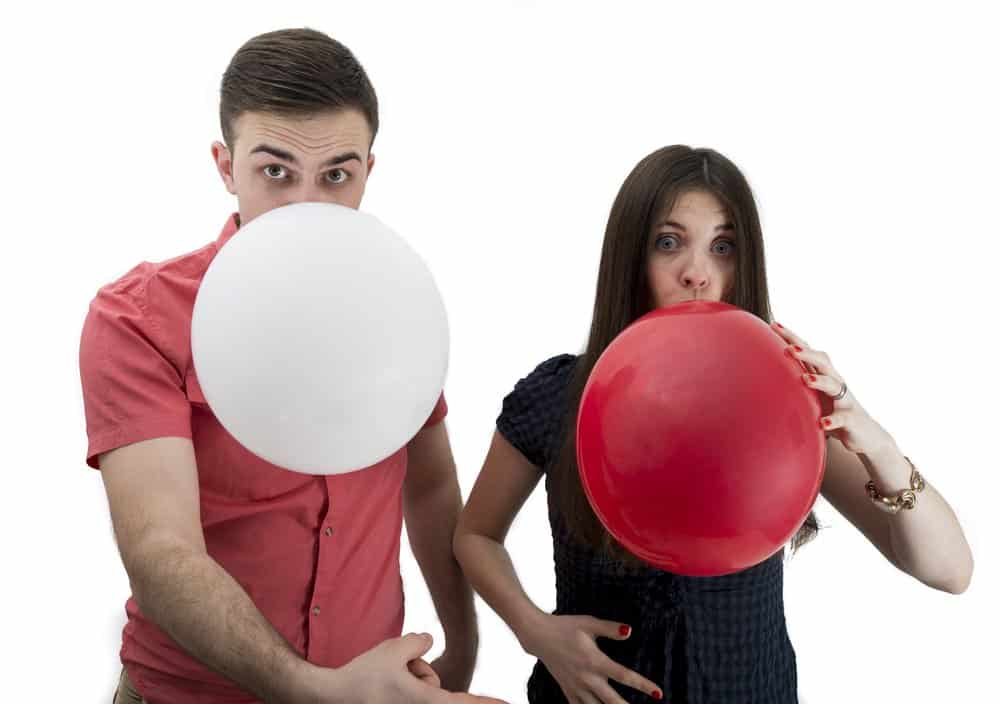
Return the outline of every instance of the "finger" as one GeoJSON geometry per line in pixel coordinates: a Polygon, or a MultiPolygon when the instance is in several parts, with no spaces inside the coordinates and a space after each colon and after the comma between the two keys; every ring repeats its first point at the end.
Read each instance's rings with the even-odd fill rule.
{"type": "Polygon", "coordinates": [[[829,358],[824,352],[817,351],[800,345],[790,345],[786,350],[791,357],[812,368],[807,370],[813,373],[817,373],[833,377],[839,379],[839,375],[833,368],[829,358]]]}
{"type": "Polygon", "coordinates": [[[786,327],[777,322],[773,322],[771,325],[772,330],[779,334],[779,336],[786,340],[791,344],[797,344],[804,348],[808,348],[809,346],[804,339],[799,336],[786,327]]]}
{"type": "Polygon", "coordinates": [[[443,698],[434,701],[446,702],[448,704],[509,704],[507,701],[484,696],[480,696],[464,693],[444,693],[443,698]]]}
{"type": "Polygon", "coordinates": [[[819,422],[822,429],[826,431],[833,431],[845,427],[847,419],[847,414],[842,412],[837,412],[830,415],[822,417],[819,422]]]}
{"type": "Polygon", "coordinates": [[[432,688],[421,683],[417,685],[419,689],[419,695],[413,696],[405,701],[414,701],[423,704],[509,704],[508,702],[495,698],[464,693],[449,692],[439,688],[432,688]]]}
{"type": "Polygon", "coordinates": [[[393,645],[395,650],[404,661],[407,662],[420,658],[429,651],[433,644],[433,639],[429,633],[417,634],[411,633],[396,639],[393,645]]]}
{"type": "MultiPolygon", "coordinates": [[[[803,379],[807,386],[832,397],[839,395],[843,387],[843,383],[825,375],[810,374],[803,374],[803,379]]],[[[844,402],[850,396],[850,390],[839,402],[844,402]]]]}
{"type": "Polygon", "coordinates": [[[628,704],[606,681],[599,681],[594,684],[594,693],[602,704],[628,704]]]}
{"type": "Polygon", "coordinates": [[[629,669],[607,657],[607,665],[604,669],[603,673],[606,677],[633,689],[640,691],[655,699],[662,698],[662,692],[656,684],[634,671],[629,669]]]}
{"type": "Polygon", "coordinates": [[[787,346],[784,351],[785,355],[787,356],[797,363],[803,372],[817,374],[819,373],[813,366],[798,358],[797,355],[792,346],[787,346]]]}
{"type": "Polygon", "coordinates": [[[408,662],[408,668],[411,673],[426,683],[436,688],[440,688],[440,678],[431,666],[431,665],[421,658],[413,660],[408,662]]]}
{"type": "Polygon", "coordinates": [[[586,628],[592,633],[597,636],[618,640],[625,640],[630,637],[632,630],[630,625],[615,621],[610,621],[594,618],[596,617],[587,617],[586,628]]]}

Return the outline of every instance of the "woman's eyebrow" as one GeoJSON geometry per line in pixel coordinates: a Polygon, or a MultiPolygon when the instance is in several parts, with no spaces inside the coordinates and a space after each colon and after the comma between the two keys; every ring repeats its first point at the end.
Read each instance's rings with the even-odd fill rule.
{"type": "MultiPolygon", "coordinates": [[[[686,232],[685,226],[677,222],[670,220],[664,220],[656,225],[657,228],[664,227],[672,227],[686,232]]],[[[727,222],[716,226],[715,230],[734,229],[734,224],[727,222]]]]}
{"type": "Polygon", "coordinates": [[[662,227],[673,227],[682,230],[686,230],[685,226],[681,224],[674,221],[668,220],[664,220],[656,225],[657,228],[662,227]]]}

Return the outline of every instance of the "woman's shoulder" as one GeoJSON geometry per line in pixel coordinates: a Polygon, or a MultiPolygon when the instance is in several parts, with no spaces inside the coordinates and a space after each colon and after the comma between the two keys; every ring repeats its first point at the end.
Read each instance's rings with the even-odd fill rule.
{"type": "Polygon", "coordinates": [[[549,358],[536,365],[532,371],[517,381],[510,395],[519,398],[527,400],[537,400],[542,397],[547,401],[555,400],[568,385],[578,358],[576,355],[566,353],[557,355],[549,358]]]}
{"type": "Polygon", "coordinates": [[[568,377],[575,367],[578,356],[573,354],[563,353],[549,358],[538,364],[530,374],[521,380],[548,380],[568,377]]]}
{"type": "Polygon", "coordinates": [[[549,444],[563,414],[565,401],[564,397],[577,357],[571,354],[561,354],[549,358],[540,363],[526,376],[520,379],[503,400],[501,413],[497,419],[497,430],[535,465],[541,468],[545,466],[549,444]]]}

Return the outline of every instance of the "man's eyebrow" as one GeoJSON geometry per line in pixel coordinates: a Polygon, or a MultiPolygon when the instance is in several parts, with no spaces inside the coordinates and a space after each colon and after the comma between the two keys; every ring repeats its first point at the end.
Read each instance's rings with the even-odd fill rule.
{"type": "Polygon", "coordinates": [[[252,149],[249,153],[251,155],[258,153],[265,153],[275,157],[297,165],[298,162],[294,155],[288,152],[266,144],[260,144],[252,149]]]}
{"type": "Polygon", "coordinates": [[[320,168],[334,166],[344,163],[351,160],[356,160],[359,164],[362,163],[362,158],[356,151],[350,151],[333,157],[322,164],[320,168]]]}
{"type": "MultiPolygon", "coordinates": [[[[293,154],[279,148],[265,144],[261,144],[251,149],[250,154],[261,153],[265,153],[298,166],[298,161],[293,154]]],[[[362,164],[362,157],[355,151],[350,151],[335,156],[323,163],[321,168],[339,165],[348,161],[355,160],[362,164]]]]}

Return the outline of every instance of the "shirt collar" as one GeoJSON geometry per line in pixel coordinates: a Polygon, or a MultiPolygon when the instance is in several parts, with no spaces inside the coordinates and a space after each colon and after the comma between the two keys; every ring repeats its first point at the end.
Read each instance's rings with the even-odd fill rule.
{"type": "Polygon", "coordinates": [[[220,235],[216,241],[216,249],[218,250],[235,235],[240,226],[240,218],[238,212],[230,215],[225,224],[220,235]]]}

